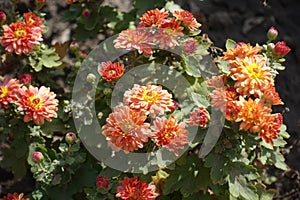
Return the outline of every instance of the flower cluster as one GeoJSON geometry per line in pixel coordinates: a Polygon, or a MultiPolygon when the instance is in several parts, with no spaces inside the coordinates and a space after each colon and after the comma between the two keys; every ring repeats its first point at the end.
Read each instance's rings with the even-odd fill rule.
{"type": "Polygon", "coordinates": [[[43,40],[42,35],[42,34],[44,30],[42,26],[42,23],[43,19],[38,17],[34,14],[31,12],[27,13],[23,14],[24,21],[19,21],[12,23],[9,25],[4,25],[2,26],[3,30],[3,33],[1,37],[0,35],[0,42],[7,52],[8,53],[15,53],[18,55],[23,55],[21,54],[27,55],[33,51],[36,47],[43,40]]]}
{"type": "Polygon", "coordinates": [[[274,78],[270,64],[268,64],[268,58],[267,54],[263,52],[263,47],[259,46],[254,47],[249,44],[243,43],[237,43],[235,48],[230,49],[226,52],[224,52],[223,60],[228,61],[230,66],[228,74],[215,77],[206,82],[208,86],[214,87],[214,89],[209,96],[211,99],[211,104],[214,108],[223,112],[227,120],[231,121],[240,122],[240,130],[248,131],[254,133],[258,133],[260,137],[268,143],[273,144],[273,139],[277,138],[283,121],[280,113],[272,114],[272,105],[282,105],[283,103],[275,89],[274,78]]]}
{"type": "MultiPolygon", "coordinates": [[[[185,10],[175,10],[174,12],[170,13],[164,9],[160,10],[156,8],[145,13],[140,17],[140,21],[136,29],[132,30],[126,30],[122,31],[119,35],[114,41],[115,48],[121,48],[129,50],[137,50],[141,54],[143,53],[144,55],[149,56],[153,54],[153,47],[157,46],[163,49],[172,49],[175,47],[180,45],[179,42],[181,37],[184,36],[184,32],[191,33],[189,32],[196,31],[201,25],[194,17],[191,13],[185,10]]],[[[198,45],[197,40],[190,40],[187,45],[185,40],[181,44],[186,44],[183,50],[189,54],[196,50],[198,45]]]]}
{"type": "Polygon", "coordinates": [[[5,196],[1,199],[3,200],[29,200],[29,198],[23,198],[24,194],[22,193],[19,194],[15,192],[16,193],[10,194],[12,193],[9,193],[5,196]]]}
{"type": "Polygon", "coordinates": [[[44,120],[51,121],[51,119],[57,117],[57,112],[56,114],[58,104],[58,100],[54,98],[57,96],[52,92],[50,92],[50,88],[47,88],[43,86],[39,87],[41,88],[34,87],[31,85],[27,86],[28,82],[28,79],[31,79],[30,74],[20,76],[22,77],[27,76],[26,81],[24,85],[24,80],[20,81],[16,79],[8,77],[4,78],[2,82],[0,82],[0,107],[2,106],[7,109],[10,103],[11,104],[17,107],[17,110],[24,114],[24,122],[27,122],[33,120],[35,124],[43,124],[44,120]]]}

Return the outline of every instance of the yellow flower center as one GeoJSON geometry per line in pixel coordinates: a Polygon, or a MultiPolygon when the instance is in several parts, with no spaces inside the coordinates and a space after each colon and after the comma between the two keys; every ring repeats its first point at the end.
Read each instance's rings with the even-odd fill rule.
{"type": "Polygon", "coordinates": [[[143,100],[149,103],[155,103],[158,99],[159,97],[157,92],[155,91],[149,90],[145,90],[142,95],[143,100]]]}
{"type": "Polygon", "coordinates": [[[41,107],[43,103],[39,97],[33,96],[31,97],[29,97],[30,102],[33,107],[37,108],[37,109],[41,107]]]}
{"type": "Polygon", "coordinates": [[[113,75],[117,72],[114,70],[109,70],[108,73],[109,75],[113,75]]]}
{"type": "Polygon", "coordinates": [[[8,92],[8,88],[4,86],[0,86],[0,98],[2,98],[6,96],[8,92]]]}
{"type": "Polygon", "coordinates": [[[258,63],[255,63],[251,64],[246,67],[248,71],[251,75],[252,78],[258,78],[258,79],[262,78],[262,72],[261,74],[262,69],[258,66],[258,63]]]}
{"type": "Polygon", "coordinates": [[[21,29],[17,29],[14,33],[16,38],[22,38],[26,37],[27,33],[26,30],[19,28],[21,29]]]}

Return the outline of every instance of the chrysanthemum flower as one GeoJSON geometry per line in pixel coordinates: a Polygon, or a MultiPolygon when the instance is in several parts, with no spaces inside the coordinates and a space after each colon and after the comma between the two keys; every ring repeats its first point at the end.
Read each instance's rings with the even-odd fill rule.
{"type": "Polygon", "coordinates": [[[123,74],[125,70],[124,67],[124,65],[117,62],[113,63],[109,61],[107,62],[102,62],[101,65],[102,65],[100,69],[99,68],[99,72],[103,79],[104,79],[109,82],[120,78],[123,74]]]}
{"type": "Polygon", "coordinates": [[[253,46],[249,45],[251,44],[242,43],[233,48],[230,49],[226,52],[224,52],[223,60],[233,60],[237,58],[241,58],[240,59],[251,56],[258,54],[262,49],[262,47],[258,46],[253,47],[253,46]]]}
{"type": "Polygon", "coordinates": [[[274,80],[271,73],[269,69],[266,65],[266,57],[259,55],[248,57],[243,58],[245,59],[237,59],[231,62],[230,75],[229,75],[235,82],[234,86],[239,94],[244,95],[253,95],[257,97],[260,96],[267,89],[271,86],[274,86],[274,80]]]}
{"type": "Polygon", "coordinates": [[[174,48],[174,47],[179,45],[178,41],[177,40],[178,37],[183,36],[182,28],[180,25],[181,23],[173,18],[169,20],[168,20],[163,24],[162,24],[161,28],[156,31],[154,35],[154,39],[155,44],[159,45],[159,47],[163,49],[174,48]]]}
{"type": "Polygon", "coordinates": [[[247,101],[241,97],[240,96],[240,101],[242,105],[238,115],[238,118],[236,120],[237,122],[241,122],[240,125],[240,129],[247,131],[254,132],[258,132],[260,131],[261,119],[263,118],[270,113],[271,113],[271,109],[268,105],[267,107],[262,100],[258,99],[252,100],[250,97],[247,101]]]}
{"type": "Polygon", "coordinates": [[[143,29],[138,29],[136,30],[125,30],[120,33],[117,38],[113,41],[115,49],[116,48],[123,48],[127,50],[131,50],[136,49],[141,54],[143,53],[148,56],[152,55],[152,48],[153,40],[151,35],[152,34],[147,32],[143,29]]]}
{"type": "Polygon", "coordinates": [[[273,51],[275,55],[280,56],[278,57],[283,57],[288,54],[291,50],[290,47],[288,47],[284,41],[281,41],[276,43],[273,51]]]}
{"type": "Polygon", "coordinates": [[[275,105],[282,105],[284,104],[281,99],[279,95],[276,91],[274,86],[270,86],[270,88],[266,89],[263,94],[262,97],[262,99],[264,99],[266,103],[266,104],[275,105]]]}
{"type": "Polygon", "coordinates": [[[43,41],[41,32],[40,27],[32,27],[27,24],[28,23],[22,22],[17,22],[9,25],[3,25],[3,34],[0,38],[1,45],[3,46],[8,53],[12,53],[14,52],[18,55],[24,54],[26,55],[30,53],[35,49],[36,45],[40,44],[40,41],[43,41]]]}
{"type": "Polygon", "coordinates": [[[188,11],[184,10],[179,11],[177,10],[173,12],[173,14],[176,18],[177,20],[182,21],[183,25],[187,27],[191,30],[194,31],[192,30],[197,30],[201,25],[201,24],[197,22],[198,21],[194,18],[193,14],[188,11]]]}
{"type": "Polygon", "coordinates": [[[277,114],[268,115],[264,116],[261,120],[260,130],[259,132],[259,136],[268,143],[271,144],[273,144],[273,139],[277,139],[280,132],[280,128],[283,123],[282,115],[279,113],[275,113],[277,114]]]}
{"type": "Polygon", "coordinates": [[[157,9],[155,9],[148,11],[141,16],[140,19],[141,20],[139,24],[139,26],[144,27],[158,27],[165,21],[169,14],[168,12],[167,12],[163,9],[160,10],[156,8],[157,9]]]}
{"type": "Polygon", "coordinates": [[[197,40],[195,39],[188,39],[187,42],[186,40],[182,46],[183,49],[186,54],[189,55],[193,54],[197,49],[199,45],[197,40]]]}
{"type": "Polygon", "coordinates": [[[96,181],[96,186],[99,188],[107,188],[109,184],[109,179],[107,177],[103,176],[97,176],[96,181]]]}
{"type": "Polygon", "coordinates": [[[228,79],[227,75],[223,74],[225,75],[214,76],[208,80],[206,81],[206,85],[210,87],[216,87],[214,88],[224,87],[224,85],[226,81],[227,77],[228,79]]]}
{"type": "Polygon", "coordinates": [[[57,105],[58,107],[58,100],[54,98],[56,97],[55,93],[49,91],[51,89],[43,86],[39,88],[31,86],[30,85],[28,89],[25,85],[23,87],[19,89],[18,100],[17,102],[19,111],[25,111],[24,122],[29,122],[27,121],[33,120],[35,124],[44,124],[44,120],[51,121],[52,119],[57,117],[57,115],[56,111],[58,110],[57,105]]]}
{"type": "Polygon", "coordinates": [[[131,178],[126,177],[122,180],[120,182],[121,186],[117,186],[117,192],[116,197],[119,198],[126,200],[155,200],[158,195],[155,191],[156,189],[155,185],[151,183],[147,184],[146,182],[142,181],[136,176],[135,176],[131,178]]]}
{"type": "Polygon", "coordinates": [[[172,95],[166,90],[162,89],[162,86],[158,86],[149,84],[146,86],[141,86],[137,84],[135,84],[133,88],[131,90],[127,90],[124,95],[124,103],[128,105],[131,108],[137,110],[146,114],[147,115],[149,114],[154,117],[158,114],[164,114],[162,113],[167,112],[171,111],[170,107],[174,106],[174,103],[172,99],[172,95]]]}
{"type": "Polygon", "coordinates": [[[192,126],[198,126],[202,128],[206,128],[208,123],[210,119],[210,115],[208,111],[203,107],[201,107],[194,109],[190,114],[189,120],[188,118],[186,121],[187,123],[192,126]]]}
{"type": "Polygon", "coordinates": [[[17,95],[20,85],[18,80],[11,78],[7,77],[1,82],[0,83],[0,109],[3,105],[4,108],[8,108],[8,106],[10,103],[14,103],[17,99],[17,95]]]}
{"type": "Polygon", "coordinates": [[[172,115],[169,119],[157,117],[153,123],[153,125],[151,128],[153,132],[153,136],[152,137],[155,141],[157,146],[161,146],[165,147],[170,151],[172,151],[177,157],[178,153],[178,149],[183,149],[186,144],[188,143],[188,132],[185,128],[185,124],[183,122],[179,123],[178,122],[176,118],[172,115]]]}
{"type": "Polygon", "coordinates": [[[143,112],[141,112],[131,109],[127,106],[122,105],[114,108],[114,112],[112,112],[106,120],[106,124],[102,128],[102,133],[106,138],[109,142],[109,145],[116,151],[122,150],[126,153],[131,152],[140,148],[143,148],[143,143],[147,142],[150,135],[151,134],[149,129],[150,125],[149,123],[145,123],[146,117],[143,112]]]}
{"type": "Polygon", "coordinates": [[[40,27],[42,33],[43,30],[42,27],[42,21],[45,19],[41,18],[40,18],[33,13],[31,12],[27,12],[29,13],[24,13],[23,16],[27,25],[33,27],[38,28],[36,27],[40,27]]]}
{"type": "Polygon", "coordinates": [[[1,199],[3,200],[29,200],[29,198],[23,198],[24,194],[22,193],[19,194],[15,192],[16,193],[10,194],[12,193],[9,193],[5,196],[1,199]]]}
{"type": "Polygon", "coordinates": [[[227,102],[238,100],[238,98],[239,96],[234,87],[224,87],[222,88],[217,88],[210,93],[209,96],[211,99],[211,105],[217,110],[219,110],[223,112],[225,111],[227,102]]]}

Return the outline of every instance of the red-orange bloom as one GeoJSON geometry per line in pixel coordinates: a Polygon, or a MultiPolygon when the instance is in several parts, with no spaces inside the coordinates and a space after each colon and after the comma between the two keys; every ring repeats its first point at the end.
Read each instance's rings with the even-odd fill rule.
{"type": "Polygon", "coordinates": [[[282,105],[284,104],[281,99],[279,95],[276,91],[274,86],[270,86],[270,88],[266,89],[263,94],[262,97],[262,99],[264,99],[266,104],[275,105],[282,105]]]}
{"type": "Polygon", "coordinates": [[[24,54],[26,55],[30,53],[35,49],[36,45],[40,44],[40,41],[43,41],[41,32],[40,27],[32,27],[27,24],[28,23],[22,22],[17,22],[9,25],[3,25],[3,34],[0,38],[1,45],[3,46],[8,53],[12,53],[14,52],[18,55],[24,54]]]}
{"type": "Polygon", "coordinates": [[[23,198],[24,194],[23,193],[17,194],[19,193],[12,193],[14,194],[8,193],[7,195],[2,198],[2,200],[29,200],[29,198],[23,198]]]}
{"type": "Polygon", "coordinates": [[[268,105],[267,107],[262,100],[258,99],[253,100],[250,98],[246,100],[240,97],[240,101],[242,105],[240,111],[236,120],[237,122],[241,122],[240,125],[240,129],[247,131],[254,132],[258,132],[260,131],[261,119],[263,118],[270,113],[271,113],[271,109],[268,105]]]}
{"type": "Polygon", "coordinates": [[[274,85],[274,80],[271,73],[269,69],[266,65],[266,57],[259,55],[248,57],[243,58],[245,59],[238,59],[231,61],[230,76],[235,82],[234,86],[239,94],[244,95],[253,95],[257,97],[261,96],[264,91],[274,85]]]}
{"type": "Polygon", "coordinates": [[[128,105],[129,105],[130,108],[137,110],[146,114],[146,115],[150,114],[153,117],[157,115],[158,114],[162,114],[165,112],[169,112],[174,105],[174,103],[172,99],[172,95],[166,90],[162,89],[162,86],[158,86],[149,84],[146,86],[142,86],[135,84],[133,88],[131,90],[127,90],[124,95],[124,103],[128,105]]]}
{"type": "Polygon", "coordinates": [[[241,59],[246,57],[255,55],[262,50],[262,47],[258,46],[256,46],[254,47],[249,44],[243,43],[241,43],[238,45],[235,46],[237,47],[229,49],[227,52],[224,52],[223,60],[233,60],[237,58],[241,58],[241,59]]]}
{"type": "Polygon", "coordinates": [[[260,127],[259,136],[268,143],[271,144],[273,144],[273,139],[277,139],[280,132],[280,128],[283,123],[282,115],[279,113],[274,114],[265,116],[261,119],[261,123],[260,127]]]}
{"type": "Polygon", "coordinates": [[[201,107],[194,109],[190,114],[189,120],[188,118],[186,121],[187,123],[192,126],[198,126],[202,128],[206,128],[208,123],[210,119],[210,115],[208,111],[203,107],[201,107]]]}
{"type": "Polygon", "coordinates": [[[6,77],[1,83],[0,81],[0,109],[3,105],[4,108],[8,108],[8,106],[10,103],[14,103],[17,99],[17,96],[18,90],[20,86],[19,81],[15,79],[10,78],[6,77]]]}
{"type": "Polygon", "coordinates": [[[58,110],[57,105],[58,107],[58,100],[54,98],[56,97],[55,93],[49,91],[51,89],[43,86],[39,88],[31,86],[30,85],[28,89],[25,85],[23,87],[19,89],[19,98],[17,102],[18,106],[18,110],[23,111],[25,111],[24,122],[29,122],[27,121],[33,120],[35,124],[44,124],[44,120],[51,121],[52,119],[57,117],[57,115],[56,111],[58,110]]]}
{"type": "Polygon", "coordinates": [[[42,32],[44,30],[41,28],[42,24],[42,21],[45,19],[37,17],[34,13],[30,12],[26,13],[24,13],[23,16],[27,25],[33,27],[40,27],[41,29],[42,32]]]}
{"type": "Polygon", "coordinates": [[[120,62],[113,63],[109,61],[107,62],[102,62],[101,64],[102,66],[99,70],[99,72],[103,79],[104,79],[109,82],[120,78],[123,74],[125,70],[124,67],[124,65],[119,63],[120,62]]]}
{"type": "Polygon", "coordinates": [[[173,12],[173,14],[176,18],[177,19],[183,22],[183,25],[187,27],[191,30],[194,31],[192,30],[197,30],[201,25],[201,24],[197,22],[198,21],[194,18],[193,14],[188,11],[184,10],[179,11],[177,10],[173,12]]]}
{"type": "Polygon", "coordinates": [[[183,149],[186,144],[188,144],[188,132],[185,128],[185,124],[183,122],[179,123],[178,122],[176,118],[172,115],[169,119],[157,117],[153,123],[152,129],[154,134],[152,137],[156,141],[156,145],[166,147],[168,150],[173,152],[176,156],[179,154],[178,149],[183,149]]]}
{"type": "Polygon", "coordinates": [[[119,198],[126,200],[155,200],[158,195],[155,191],[156,189],[155,185],[151,183],[147,184],[146,182],[142,181],[136,176],[135,176],[131,178],[126,177],[122,180],[120,182],[121,186],[117,186],[117,192],[116,197],[119,198]]]}
{"type": "Polygon", "coordinates": [[[153,40],[151,34],[147,32],[143,29],[140,29],[136,30],[125,30],[120,33],[117,38],[113,41],[115,49],[116,48],[123,48],[127,50],[131,50],[136,49],[141,54],[143,53],[148,56],[152,55],[152,48],[153,40]]]}
{"type": "Polygon", "coordinates": [[[157,9],[155,9],[148,11],[145,13],[140,17],[141,23],[140,21],[139,26],[144,27],[159,27],[165,20],[168,16],[170,14],[163,9],[160,10],[156,8],[157,9]]]}
{"type": "Polygon", "coordinates": [[[114,108],[114,112],[110,114],[106,120],[106,124],[102,128],[102,133],[106,138],[109,142],[109,145],[116,151],[122,150],[126,153],[131,152],[140,148],[143,148],[143,143],[147,142],[150,135],[151,134],[149,129],[150,125],[149,123],[144,123],[147,117],[141,112],[131,109],[127,106],[122,105],[114,108]]]}

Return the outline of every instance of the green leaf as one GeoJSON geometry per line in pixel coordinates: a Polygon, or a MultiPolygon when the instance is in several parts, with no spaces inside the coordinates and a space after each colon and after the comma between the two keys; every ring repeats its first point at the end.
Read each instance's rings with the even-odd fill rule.
{"type": "Polygon", "coordinates": [[[186,67],[186,73],[191,76],[196,77],[201,77],[201,73],[199,67],[199,62],[195,57],[191,56],[187,56],[186,58],[185,56],[185,63],[184,63],[186,67]]]}
{"type": "Polygon", "coordinates": [[[278,151],[274,151],[271,155],[271,158],[274,163],[275,167],[279,168],[277,169],[287,170],[287,166],[285,162],[284,163],[285,159],[284,156],[279,152],[278,151]]]}
{"type": "Polygon", "coordinates": [[[231,175],[229,175],[228,181],[230,194],[234,197],[239,198],[237,197],[242,197],[246,199],[253,200],[259,200],[256,189],[248,184],[246,179],[244,176],[240,175],[235,176],[231,175]]]}
{"type": "Polygon", "coordinates": [[[82,9],[80,5],[78,4],[72,4],[69,9],[70,10],[65,11],[62,18],[60,19],[64,22],[71,21],[71,20],[75,20],[77,17],[78,16],[81,14],[81,9],[82,9]]]}
{"type": "Polygon", "coordinates": [[[226,42],[225,46],[227,51],[230,49],[237,47],[236,46],[236,42],[235,41],[231,39],[227,39],[226,42]]]}
{"type": "Polygon", "coordinates": [[[207,108],[210,104],[208,99],[204,96],[200,94],[192,92],[191,95],[192,99],[197,106],[199,107],[203,107],[207,108]]]}
{"type": "Polygon", "coordinates": [[[148,1],[134,0],[134,6],[138,11],[137,10],[137,15],[140,16],[147,11],[157,8],[162,8],[166,4],[166,0],[162,0],[148,1]]]}
{"type": "Polygon", "coordinates": [[[214,184],[223,184],[224,182],[224,176],[225,174],[223,170],[226,165],[226,159],[222,156],[218,154],[212,153],[208,155],[205,161],[205,166],[211,168],[210,173],[211,179],[214,184]]]}

